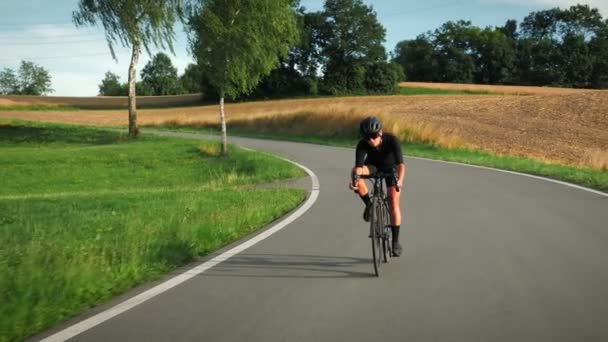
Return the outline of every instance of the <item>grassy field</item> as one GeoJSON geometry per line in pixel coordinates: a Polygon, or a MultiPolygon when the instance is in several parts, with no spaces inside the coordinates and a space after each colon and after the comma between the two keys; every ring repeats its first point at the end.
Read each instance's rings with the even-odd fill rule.
{"type": "Polygon", "coordinates": [[[413,95],[485,95],[493,95],[497,94],[489,91],[475,90],[468,90],[448,89],[426,88],[422,87],[408,86],[400,86],[397,90],[397,94],[400,95],[412,96],[413,95]]]}
{"type": "Polygon", "coordinates": [[[0,308],[0,341],[18,341],[129,289],[219,248],[248,234],[290,211],[305,198],[304,190],[295,189],[265,189],[255,186],[269,181],[304,176],[303,172],[290,163],[265,155],[242,150],[231,146],[229,157],[219,157],[217,143],[194,140],[144,137],[131,142],[119,133],[84,127],[35,124],[0,121],[0,308]]]}

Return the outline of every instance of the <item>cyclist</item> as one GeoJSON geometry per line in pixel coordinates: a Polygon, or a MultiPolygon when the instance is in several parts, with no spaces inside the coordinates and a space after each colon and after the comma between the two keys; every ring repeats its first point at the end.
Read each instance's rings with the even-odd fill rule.
{"type": "MultiPolygon", "coordinates": [[[[368,175],[379,171],[396,173],[396,181],[392,178],[387,178],[386,182],[390,205],[391,227],[393,242],[393,252],[394,256],[400,256],[402,251],[402,247],[399,242],[399,233],[401,222],[400,197],[400,192],[397,192],[396,185],[402,188],[406,167],[404,163],[399,140],[395,135],[383,132],[381,120],[374,116],[369,116],[360,122],[360,134],[362,138],[357,145],[356,152],[355,166],[352,170],[352,175],[368,175]]],[[[369,223],[371,203],[367,187],[363,179],[359,178],[357,182],[349,184],[350,188],[357,193],[365,204],[365,208],[363,216],[364,220],[369,223]]]]}

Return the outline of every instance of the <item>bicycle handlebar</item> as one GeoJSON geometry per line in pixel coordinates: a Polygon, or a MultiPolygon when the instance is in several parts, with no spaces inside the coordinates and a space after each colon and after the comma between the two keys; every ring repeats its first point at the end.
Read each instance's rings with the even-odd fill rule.
{"type": "Polygon", "coordinates": [[[359,178],[366,179],[387,179],[392,177],[393,181],[394,179],[395,187],[397,192],[400,192],[400,187],[399,187],[396,174],[393,172],[376,172],[376,173],[368,175],[353,175],[353,186],[357,183],[359,178]]]}

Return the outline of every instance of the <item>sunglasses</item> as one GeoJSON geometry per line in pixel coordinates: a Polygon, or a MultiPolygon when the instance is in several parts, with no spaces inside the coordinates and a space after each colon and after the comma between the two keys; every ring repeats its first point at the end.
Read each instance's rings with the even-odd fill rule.
{"type": "Polygon", "coordinates": [[[378,138],[381,135],[380,132],[376,132],[378,133],[371,134],[366,136],[366,139],[369,140],[378,138]]]}

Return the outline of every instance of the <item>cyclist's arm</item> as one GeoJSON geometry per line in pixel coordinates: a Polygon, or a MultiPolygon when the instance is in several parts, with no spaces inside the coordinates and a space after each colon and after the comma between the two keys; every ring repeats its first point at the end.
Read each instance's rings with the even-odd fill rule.
{"type": "Polygon", "coordinates": [[[367,154],[362,141],[360,141],[357,146],[356,150],[355,163],[355,174],[360,175],[363,173],[363,167],[365,160],[366,154],[367,154]]]}
{"type": "Polygon", "coordinates": [[[397,178],[397,185],[400,187],[398,188],[403,188],[403,183],[406,171],[406,167],[404,163],[399,163],[396,168],[398,180],[397,178]]]}

